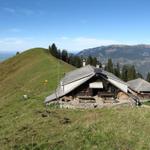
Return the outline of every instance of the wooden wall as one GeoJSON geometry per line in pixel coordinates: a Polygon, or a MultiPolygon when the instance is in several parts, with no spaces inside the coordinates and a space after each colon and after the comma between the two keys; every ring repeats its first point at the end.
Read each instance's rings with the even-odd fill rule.
{"type": "Polygon", "coordinates": [[[70,95],[74,97],[79,96],[93,96],[98,95],[99,97],[104,96],[108,96],[117,97],[117,95],[120,90],[116,88],[116,87],[112,85],[106,80],[101,77],[97,76],[94,77],[85,83],[80,86],[70,93],[67,95],[70,96],[70,95]],[[89,84],[93,82],[103,82],[103,89],[93,89],[89,88],[89,84]]]}

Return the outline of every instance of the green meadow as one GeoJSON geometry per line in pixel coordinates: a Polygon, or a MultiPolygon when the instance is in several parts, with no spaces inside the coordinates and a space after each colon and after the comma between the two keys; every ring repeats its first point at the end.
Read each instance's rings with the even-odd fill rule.
{"type": "Polygon", "coordinates": [[[44,98],[55,90],[58,83],[65,73],[75,69],[75,68],[55,58],[48,53],[48,50],[41,48],[34,48],[36,49],[31,49],[13,57],[1,63],[0,64],[0,150],[52,150],[75,150],[79,149],[84,150],[95,150],[93,149],[102,150],[133,150],[150,149],[150,110],[149,108],[127,107],[95,109],[61,109],[56,106],[44,106],[44,98]],[[28,99],[24,100],[22,95],[28,95],[28,99]],[[46,79],[48,82],[44,83],[46,79]]]}

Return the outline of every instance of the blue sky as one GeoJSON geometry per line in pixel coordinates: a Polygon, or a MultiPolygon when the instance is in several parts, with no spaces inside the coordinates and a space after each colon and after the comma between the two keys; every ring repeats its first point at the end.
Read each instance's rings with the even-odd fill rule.
{"type": "Polygon", "coordinates": [[[58,47],[62,49],[67,49],[70,51],[75,51],[97,46],[113,44],[150,44],[150,1],[146,0],[78,0],[13,0],[0,0],[0,51],[21,51],[33,47],[46,47],[54,41],[58,47]]]}

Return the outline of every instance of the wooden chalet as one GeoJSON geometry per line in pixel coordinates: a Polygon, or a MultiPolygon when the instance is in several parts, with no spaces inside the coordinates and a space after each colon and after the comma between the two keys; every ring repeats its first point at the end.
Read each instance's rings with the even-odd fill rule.
{"type": "Polygon", "coordinates": [[[128,101],[130,98],[135,101],[134,102],[138,103],[138,98],[133,95],[132,90],[127,86],[129,85],[111,73],[105,71],[101,68],[97,68],[93,66],[89,65],[83,67],[70,72],[65,75],[64,77],[60,82],[60,84],[54,93],[46,98],[45,101],[46,104],[56,101],[59,102],[68,102],[72,101],[76,103],[78,100],[78,104],[80,102],[95,103],[95,105],[99,105],[99,104],[103,105],[103,103],[117,103],[121,102],[121,96],[119,95],[124,95],[125,99],[124,98],[122,99],[128,101]],[[101,99],[101,103],[99,102],[101,99]]]}

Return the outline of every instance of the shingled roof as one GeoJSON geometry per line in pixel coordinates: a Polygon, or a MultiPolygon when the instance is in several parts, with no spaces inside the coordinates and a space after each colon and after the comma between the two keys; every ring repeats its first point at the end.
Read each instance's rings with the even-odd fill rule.
{"type": "Polygon", "coordinates": [[[67,72],[65,76],[61,81],[62,85],[68,84],[77,80],[87,77],[91,75],[93,75],[97,73],[99,74],[103,74],[105,76],[121,82],[125,84],[127,84],[119,78],[117,77],[113,74],[104,70],[101,68],[97,68],[93,66],[89,65],[86,66],[75,70],[74,70],[68,73],[67,72]]]}
{"type": "Polygon", "coordinates": [[[87,65],[87,66],[77,69],[65,74],[65,77],[61,80],[61,84],[64,85],[68,84],[77,80],[90,76],[95,74],[95,70],[94,69],[96,68],[90,65],[87,65]]]}
{"type": "Polygon", "coordinates": [[[137,78],[139,79],[132,80],[127,82],[127,84],[128,84],[130,88],[139,93],[142,92],[150,92],[150,83],[144,80],[145,79],[137,78]]]}

